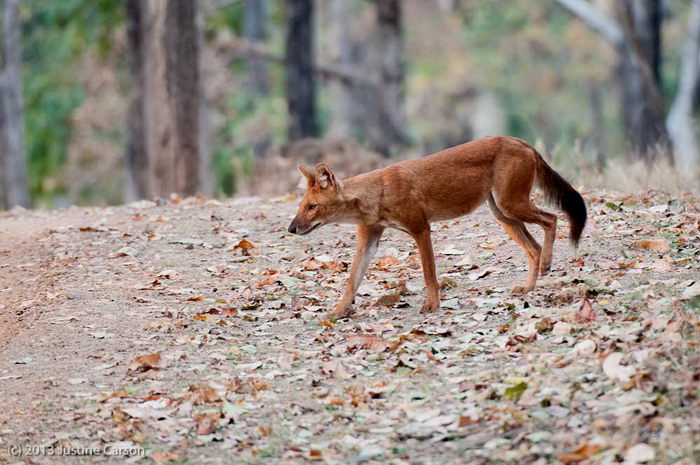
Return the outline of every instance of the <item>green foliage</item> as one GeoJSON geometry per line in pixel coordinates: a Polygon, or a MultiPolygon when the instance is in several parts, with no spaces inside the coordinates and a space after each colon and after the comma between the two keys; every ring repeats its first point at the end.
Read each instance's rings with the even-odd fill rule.
{"type": "Polygon", "coordinates": [[[121,2],[117,0],[62,0],[58,2],[47,2],[36,0],[23,3],[21,13],[23,24],[24,95],[29,182],[31,193],[38,205],[50,206],[65,190],[60,177],[71,135],[71,113],[81,104],[84,94],[78,80],[76,66],[82,54],[93,47],[104,54],[109,48],[113,29],[123,21],[121,2]]]}
{"type": "Polygon", "coordinates": [[[238,36],[242,36],[243,26],[243,14],[244,2],[235,2],[220,8],[211,14],[206,15],[204,23],[205,31],[205,37],[210,39],[216,36],[216,34],[222,31],[227,31],[238,36]]]}

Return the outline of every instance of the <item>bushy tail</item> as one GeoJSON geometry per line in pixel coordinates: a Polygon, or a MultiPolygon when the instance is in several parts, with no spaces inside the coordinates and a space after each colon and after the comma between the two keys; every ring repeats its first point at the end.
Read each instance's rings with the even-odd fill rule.
{"type": "Polygon", "coordinates": [[[550,167],[539,153],[537,153],[538,158],[537,175],[537,184],[544,193],[546,202],[554,204],[564,211],[568,218],[570,225],[570,242],[577,247],[587,220],[587,209],[583,198],[565,179],[550,167]]]}

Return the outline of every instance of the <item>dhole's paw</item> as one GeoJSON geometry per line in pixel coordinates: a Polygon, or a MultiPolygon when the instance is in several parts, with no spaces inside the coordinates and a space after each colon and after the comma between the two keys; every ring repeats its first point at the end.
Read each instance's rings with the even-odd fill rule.
{"type": "Polygon", "coordinates": [[[327,314],[326,316],[328,320],[332,319],[336,319],[337,320],[343,318],[349,318],[352,313],[352,311],[348,308],[339,308],[327,314]]]}
{"type": "Polygon", "coordinates": [[[427,313],[434,312],[438,310],[439,310],[440,305],[439,301],[437,302],[428,302],[424,303],[420,311],[420,313],[427,313]]]}
{"type": "Polygon", "coordinates": [[[551,259],[549,260],[544,260],[540,262],[539,267],[539,274],[542,276],[548,274],[551,268],[551,259]]]}
{"type": "Polygon", "coordinates": [[[528,287],[530,288],[523,286],[516,286],[512,289],[512,293],[515,294],[525,294],[532,290],[534,288],[532,287],[528,287]]]}

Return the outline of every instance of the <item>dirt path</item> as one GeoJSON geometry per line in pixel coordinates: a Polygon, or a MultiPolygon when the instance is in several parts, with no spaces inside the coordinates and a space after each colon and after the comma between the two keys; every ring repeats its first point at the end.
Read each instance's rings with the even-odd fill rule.
{"type": "Polygon", "coordinates": [[[56,268],[61,269],[65,263],[54,264],[55,258],[47,247],[47,241],[52,225],[59,223],[52,213],[36,213],[20,211],[0,218],[0,347],[5,347],[24,328],[31,324],[39,318],[46,303],[47,296],[51,294],[55,284],[56,268]]]}
{"type": "Polygon", "coordinates": [[[592,221],[579,251],[557,240],[553,270],[527,298],[512,296],[508,289],[526,278],[523,254],[483,208],[466,218],[434,225],[434,238],[444,290],[442,312],[426,317],[418,314],[424,288],[415,249],[401,232],[389,232],[357,298],[358,317],[337,322],[324,322],[323,315],[339,297],[353,250],[353,228],[330,225],[307,237],[293,237],[284,230],[296,207],[293,201],[265,202],[247,198],[223,203],[194,199],[158,206],[149,202],[123,207],[0,215],[0,399],[0,463],[126,463],[125,453],[133,463],[389,463],[393,464],[582,463],[700,463],[700,313],[691,286],[700,279],[700,233],[698,199],[650,192],[632,196],[589,192],[592,221]]]}

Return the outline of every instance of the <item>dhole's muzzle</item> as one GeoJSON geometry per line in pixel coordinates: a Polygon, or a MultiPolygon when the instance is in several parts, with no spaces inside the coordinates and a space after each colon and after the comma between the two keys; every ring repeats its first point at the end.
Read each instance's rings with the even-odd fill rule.
{"type": "Polygon", "coordinates": [[[304,235],[309,233],[322,225],[323,223],[319,221],[312,224],[299,224],[304,222],[302,219],[301,221],[297,215],[292,221],[287,231],[293,234],[304,235]]]}

